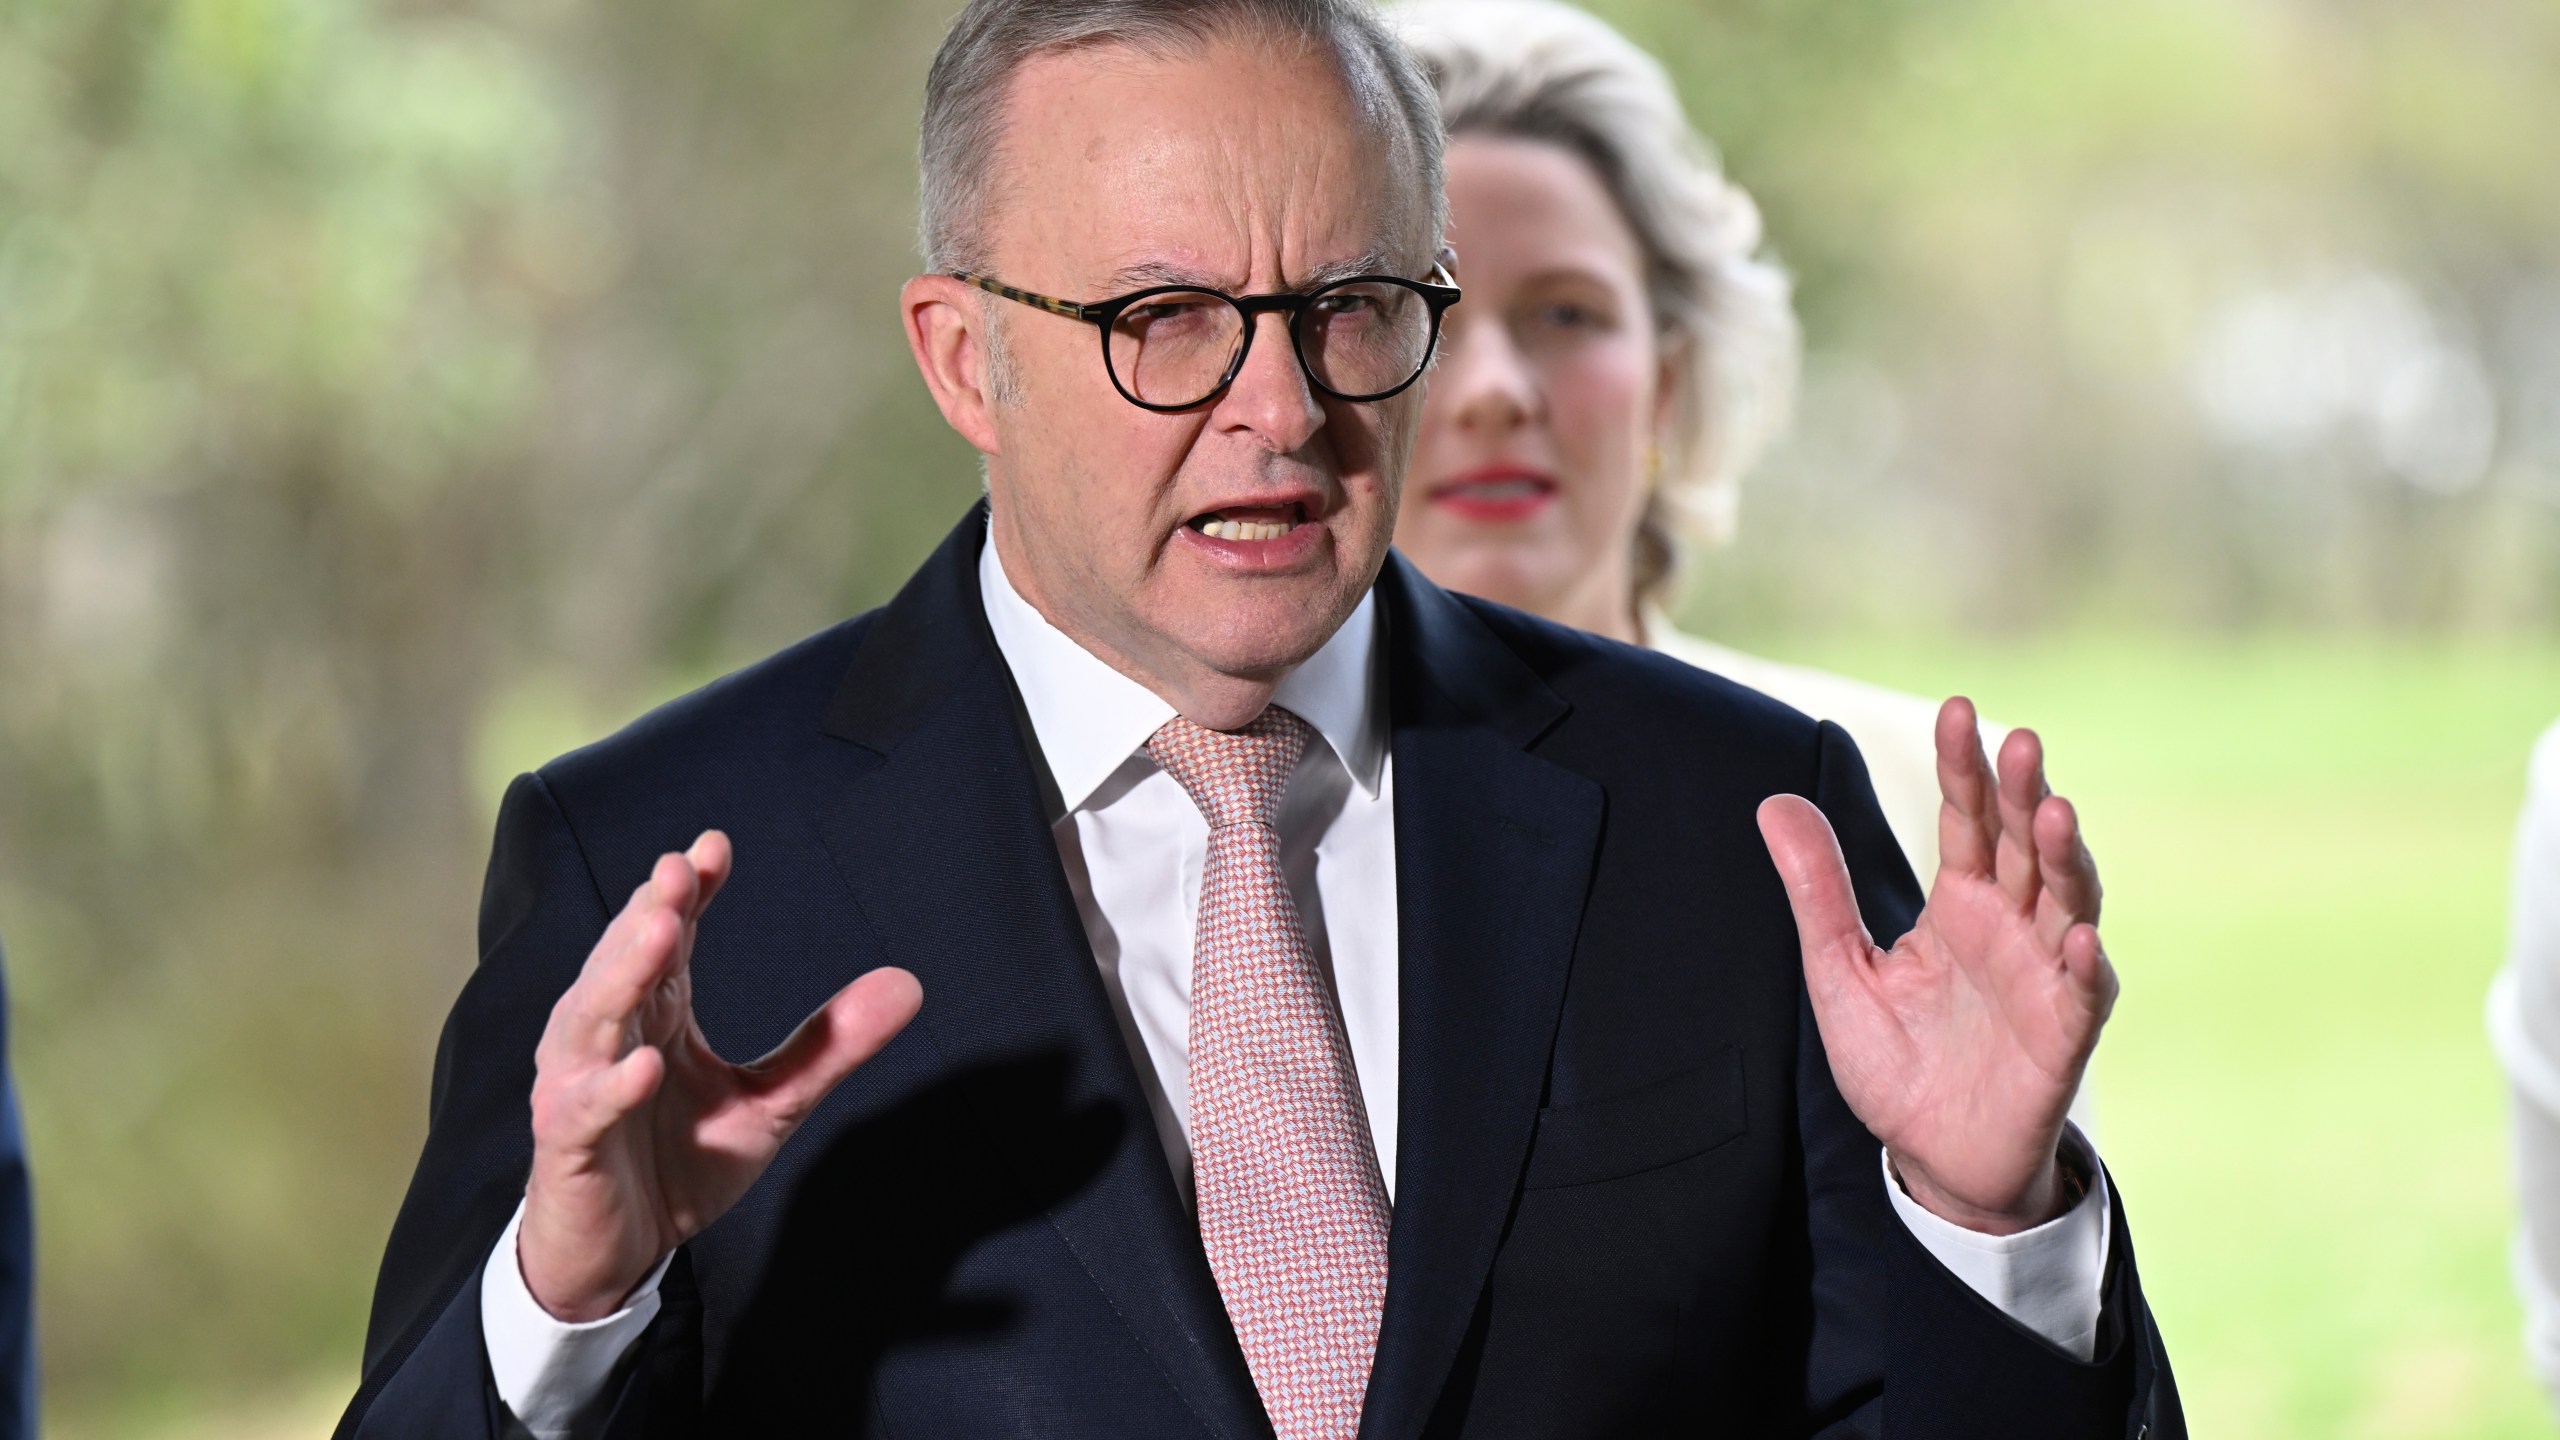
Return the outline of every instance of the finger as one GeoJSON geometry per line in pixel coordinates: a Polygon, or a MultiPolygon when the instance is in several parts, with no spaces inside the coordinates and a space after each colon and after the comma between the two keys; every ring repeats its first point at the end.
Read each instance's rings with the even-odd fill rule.
{"type": "MultiPolygon", "coordinates": [[[[664,968],[659,981],[682,973],[689,967],[700,917],[710,900],[711,888],[695,858],[695,850],[662,855],[654,867],[648,887],[653,898],[673,916],[678,926],[677,943],[670,964],[664,968]]],[[[727,858],[722,853],[719,875],[725,879],[727,858]]],[[[698,837],[696,847],[701,847],[703,841],[698,837]]]]}
{"type": "Polygon", "coordinates": [[[2034,835],[2034,815],[2049,791],[2045,783],[2040,738],[2031,730],[2023,728],[2012,731],[2002,746],[1996,791],[1999,829],[1995,871],[2003,892],[2022,910],[2033,908],[2041,881],[2034,835]]]}
{"type": "Polygon", "coordinates": [[[678,965],[685,942],[684,925],[666,899],[671,891],[690,897],[690,879],[678,883],[669,866],[689,877],[692,870],[678,857],[662,857],[660,864],[600,939],[575,981],[556,1004],[537,1052],[537,1065],[608,1064],[622,1057],[632,1020],[653,990],[678,965]]]}
{"type": "Polygon", "coordinates": [[[547,1094],[538,1085],[534,1106],[535,1131],[540,1145],[556,1153],[564,1150],[570,1154],[594,1148],[608,1132],[654,1095],[665,1077],[664,1055],[656,1047],[643,1045],[613,1064],[599,1068],[547,1094]]]}
{"type": "Polygon", "coordinates": [[[1809,986],[1819,995],[1827,995],[1854,979],[1855,968],[1865,964],[1875,948],[1860,916],[1850,876],[1827,818],[1809,801],[1794,795],[1777,795],[1764,801],[1757,812],[1760,829],[1786,890],[1799,935],[1809,986]]]}
{"type": "Polygon", "coordinates": [[[2059,944],[2070,926],[2098,921],[2102,892],[2095,864],[2079,828],[2074,805],[2062,796],[2047,796],[2036,809],[2033,826],[2044,891],[2037,904],[2037,931],[2049,946],[2059,944]]]}
{"type": "Polygon", "coordinates": [[[911,1021],[921,1007],[921,986],[909,972],[891,966],[870,971],[842,989],[764,1058],[739,1069],[742,1085],[760,1100],[765,1111],[787,1126],[795,1126],[843,1079],[882,1048],[911,1021]]]}
{"type": "MultiPolygon", "coordinates": [[[[695,922],[709,899],[702,871],[691,852],[662,854],[600,941],[578,981],[563,1001],[584,1017],[590,1043],[597,1043],[596,1027],[609,1027],[616,1037],[657,985],[689,963],[695,922]]],[[[724,836],[710,854],[715,878],[725,879],[729,863],[724,836]]]]}
{"type": "Polygon", "coordinates": [[[658,907],[652,898],[652,881],[646,879],[627,896],[625,904],[612,918],[590,951],[588,964],[593,965],[598,957],[619,950],[630,943],[635,929],[643,918],[658,907]]]}
{"type": "Polygon", "coordinates": [[[1942,795],[1940,815],[1940,868],[1985,877],[1995,874],[1997,827],[1994,793],[1997,783],[1982,747],[1976,713],[1970,700],[1958,695],[1944,702],[1938,715],[1935,733],[1938,780],[1942,795]]]}
{"type": "Polygon", "coordinates": [[[688,854],[670,853],[659,856],[644,887],[651,899],[685,920],[694,914],[701,889],[700,877],[688,854]]]}
{"type": "Polygon", "coordinates": [[[667,1072],[663,1052],[653,1045],[641,1045],[620,1060],[590,1076],[581,1087],[583,1117],[591,1128],[591,1137],[599,1137],[655,1095],[667,1072]]]}
{"type": "Polygon", "coordinates": [[[2118,976],[2105,954],[2096,925],[2082,924],[2072,927],[2063,938],[2062,951],[2065,972],[2091,1023],[2090,1034],[2084,1041],[2084,1050],[2094,1047],[2096,1033],[2109,1016],[2121,990],[2118,976]]]}
{"type": "Polygon", "coordinates": [[[724,832],[713,829],[704,831],[687,851],[685,857],[697,874],[698,893],[689,918],[698,922],[730,875],[734,862],[732,844],[724,832]]]}

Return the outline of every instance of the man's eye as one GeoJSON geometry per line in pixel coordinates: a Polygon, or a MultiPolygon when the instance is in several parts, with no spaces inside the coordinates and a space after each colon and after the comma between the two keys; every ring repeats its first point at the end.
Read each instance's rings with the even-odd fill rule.
{"type": "Polygon", "coordinates": [[[1365,316],[1376,313],[1380,307],[1375,296],[1355,294],[1328,294],[1316,301],[1316,308],[1327,317],[1365,316]]]}

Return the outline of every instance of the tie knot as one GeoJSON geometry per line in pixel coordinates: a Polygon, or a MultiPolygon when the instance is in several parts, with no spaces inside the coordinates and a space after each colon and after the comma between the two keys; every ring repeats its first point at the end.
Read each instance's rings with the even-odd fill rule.
{"type": "Polygon", "coordinates": [[[1288,779],[1307,744],[1310,728],[1298,715],[1275,705],[1237,732],[1211,730],[1177,714],[1146,742],[1147,753],[1186,790],[1214,830],[1242,824],[1271,824],[1288,779]]]}

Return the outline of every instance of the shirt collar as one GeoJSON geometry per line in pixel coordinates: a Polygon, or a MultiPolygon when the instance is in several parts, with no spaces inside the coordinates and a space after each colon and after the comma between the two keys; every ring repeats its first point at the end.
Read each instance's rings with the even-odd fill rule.
{"type": "MultiPolygon", "coordinates": [[[[998,556],[992,526],[979,563],[981,598],[1000,652],[1012,673],[1064,808],[1074,812],[1176,712],[1170,704],[1135,680],[1117,671],[1057,629],[1013,587],[998,556]]],[[[1306,720],[1366,794],[1376,796],[1386,747],[1374,704],[1375,591],[1370,592],[1320,650],[1282,680],[1272,700],[1306,720]]]]}

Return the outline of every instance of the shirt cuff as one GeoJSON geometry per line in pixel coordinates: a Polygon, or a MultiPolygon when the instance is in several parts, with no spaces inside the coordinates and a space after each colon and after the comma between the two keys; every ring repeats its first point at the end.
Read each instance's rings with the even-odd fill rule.
{"type": "Polygon", "coordinates": [[[484,1267],[481,1289],[481,1315],[485,1345],[497,1394],[518,1428],[510,1434],[528,1434],[536,1440],[571,1440],[589,1409],[603,1395],[617,1365],[657,1314],[661,1304],[658,1289],[673,1254],[663,1257],[619,1312],[593,1321],[573,1323],[554,1318],[528,1291],[517,1258],[517,1238],[524,1209],[521,1200],[484,1267]]]}
{"type": "Polygon", "coordinates": [[[1918,1241],[1957,1278],[2012,1319],[2083,1362],[2094,1358],[2111,1230],[2111,1198],[2103,1168],[2077,1127],[2066,1126],[2063,1141],[2068,1163],[2076,1159],[2089,1177],[2088,1190],[2070,1211],[2045,1224],[2012,1235],[1995,1236],[1972,1231],[1934,1215],[1908,1196],[1880,1154],[1886,1192],[1896,1213],[1918,1241]]]}

